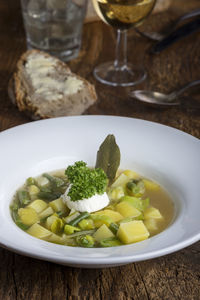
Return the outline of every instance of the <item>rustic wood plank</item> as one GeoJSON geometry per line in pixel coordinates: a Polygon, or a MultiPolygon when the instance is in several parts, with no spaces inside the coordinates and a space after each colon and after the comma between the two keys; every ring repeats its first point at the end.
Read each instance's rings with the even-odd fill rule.
{"type": "Polygon", "coordinates": [[[194,300],[199,299],[200,294],[199,287],[200,274],[199,267],[199,256],[200,252],[199,243],[196,244],[183,250],[165,257],[128,265],[116,268],[100,269],[81,269],[62,266],[46,262],[17,255],[4,250],[4,259],[8,266],[11,272],[5,276],[0,277],[1,281],[1,292],[4,291],[0,296],[4,299],[38,299],[63,299],[64,296],[67,299],[132,299],[136,300],[145,299],[173,299],[194,300]],[[8,282],[11,289],[7,290],[8,282]]]}

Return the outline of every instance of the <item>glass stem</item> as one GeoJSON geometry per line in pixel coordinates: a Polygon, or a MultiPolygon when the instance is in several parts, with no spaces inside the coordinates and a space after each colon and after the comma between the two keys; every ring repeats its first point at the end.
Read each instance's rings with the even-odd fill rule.
{"type": "Polygon", "coordinates": [[[117,29],[117,40],[115,52],[115,57],[114,66],[116,70],[125,70],[127,67],[127,30],[123,30],[117,29]]]}

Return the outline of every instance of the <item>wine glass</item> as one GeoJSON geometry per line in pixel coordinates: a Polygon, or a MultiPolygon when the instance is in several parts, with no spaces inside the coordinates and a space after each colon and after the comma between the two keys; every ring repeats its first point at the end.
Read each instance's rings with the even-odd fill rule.
{"type": "Polygon", "coordinates": [[[127,62],[127,30],[131,27],[135,27],[141,24],[146,17],[150,14],[155,4],[156,0],[93,0],[93,5],[97,13],[102,20],[107,24],[117,29],[116,56],[114,62],[107,62],[102,64],[98,66],[94,69],[94,75],[96,79],[102,83],[112,86],[130,86],[135,85],[143,81],[146,77],[146,72],[141,68],[137,68],[127,62]]]}

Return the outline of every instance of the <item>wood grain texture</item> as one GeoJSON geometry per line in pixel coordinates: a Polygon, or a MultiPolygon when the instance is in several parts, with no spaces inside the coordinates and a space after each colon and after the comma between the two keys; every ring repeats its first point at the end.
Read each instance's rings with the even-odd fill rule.
{"type": "MultiPolygon", "coordinates": [[[[83,269],[67,267],[18,255],[4,249],[0,249],[0,300],[61,300],[92,299],[134,300],[200,300],[200,242],[193,245],[175,253],[159,258],[115,268],[101,269],[83,269]]],[[[100,22],[85,24],[82,49],[78,58],[70,63],[72,70],[84,76],[95,84],[98,96],[98,103],[86,111],[85,114],[94,114],[117,115],[140,118],[168,125],[177,128],[200,138],[200,88],[195,88],[189,93],[184,95],[181,106],[168,108],[161,108],[149,106],[132,99],[127,95],[131,88],[111,88],[96,82],[93,77],[92,72],[94,66],[101,62],[113,59],[114,55],[115,34],[112,29],[100,22]]],[[[149,50],[152,43],[137,35],[133,30],[129,30],[128,47],[129,61],[138,64],[142,63],[148,71],[149,76],[147,80],[136,88],[149,88],[168,91],[190,80],[200,78],[200,33],[198,32],[178,42],[165,51],[158,55],[150,55],[149,50]]],[[[7,85],[19,57],[26,48],[23,25],[21,15],[19,1],[0,1],[0,131],[21,124],[32,121],[20,112],[10,103],[7,93],[7,85]]],[[[199,0],[184,1],[180,0],[174,0],[170,10],[150,17],[140,29],[147,30],[159,30],[169,21],[189,10],[199,7],[199,0]]]]}

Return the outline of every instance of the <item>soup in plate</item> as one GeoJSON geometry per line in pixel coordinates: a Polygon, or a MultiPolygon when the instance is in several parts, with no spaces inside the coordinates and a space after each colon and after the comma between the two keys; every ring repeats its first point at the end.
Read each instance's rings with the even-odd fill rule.
{"type": "Polygon", "coordinates": [[[142,176],[132,170],[118,170],[112,182],[109,182],[107,175],[101,168],[89,168],[83,161],[78,161],[74,165],[68,166],[66,170],[58,170],[54,172],[46,173],[34,178],[30,177],[26,180],[25,184],[17,190],[10,207],[13,220],[24,231],[34,237],[49,242],[67,246],[92,248],[99,247],[111,247],[130,244],[142,241],[158,234],[168,227],[172,220],[174,215],[174,207],[173,202],[168,193],[156,182],[142,176]]]}

